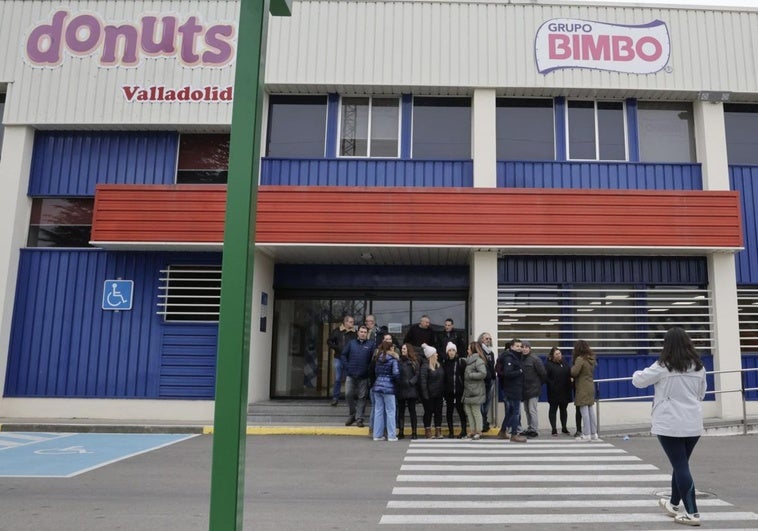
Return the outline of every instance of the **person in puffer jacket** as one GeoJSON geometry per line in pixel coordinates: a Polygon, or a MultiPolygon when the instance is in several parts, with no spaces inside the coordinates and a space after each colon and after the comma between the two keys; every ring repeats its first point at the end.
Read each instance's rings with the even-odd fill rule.
{"type": "Polygon", "coordinates": [[[398,438],[404,439],[405,414],[406,406],[409,413],[411,425],[411,439],[417,439],[417,419],[416,406],[418,395],[419,363],[416,357],[414,346],[408,343],[402,345],[399,362],[400,376],[396,381],[395,390],[398,414],[397,416],[398,438]]]}
{"type": "Polygon", "coordinates": [[[444,371],[438,360],[438,355],[436,349],[424,343],[422,347],[427,362],[422,365],[420,370],[419,389],[423,401],[424,413],[424,418],[425,438],[429,439],[434,438],[439,439],[443,439],[441,425],[442,411],[444,388],[444,371]],[[434,418],[435,432],[433,436],[431,426],[432,418],[434,418]]]}
{"type": "Polygon", "coordinates": [[[375,371],[376,378],[373,388],[373,393],[375,400],[373,407],[374,412],[373,431],[373,441],[379,441],[384,440],[384,432],[386,427],[387,435],[387,440],[393,442],[398,440],[396,434],[396,418],[395,381],[399,375],[398,355],[394,349],[394,345],[383,342],[380,346],[376,360],[375,371]]]}
{"type": "Polygon", "coordinates": [[[481,350],[478,342],[471,342],[467,350],[467,356],[465,360],[464,378],[463,382],[464,386],[462,398],[465,411],[468,418],[468,424],[471,430],[469,437],[474,440],[480,440],[483,427],[483,422],[481,412],[481,405],[484,401],[486,397],[486,389],[485,380],[487,373],[486,358],[481,350]]]}
{"type": "Polygon", "coordinates": [[[442,364],[445,376],[444,398],[446,407],[446,417],[448,429],[448,438],[455,438],[453,423],[454,411],[458,412],[461,427],[461,431],[458,438],[466,438],[466,415],[464,411],[462,402],[464,375],[466,364],[464,359],[458,355],[456,344],[451,341],[447,343],[445,347],[446,353],[442,358],[441,364],[442,364]]]}

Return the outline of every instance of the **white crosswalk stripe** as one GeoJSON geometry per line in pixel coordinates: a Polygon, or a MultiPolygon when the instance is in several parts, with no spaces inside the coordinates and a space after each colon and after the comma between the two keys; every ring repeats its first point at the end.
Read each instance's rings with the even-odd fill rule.
{"type": "MultiPolygon", "coordinates": [[[[658,496],[670,488],[670,475],[607,442],[584,443],[571,440],[529,441],[526,445],[489,439],[478,441],[423,440],[411,442],[380,523],[388,525],[510,525],[514,526],[541,525],[546,527],[577,524],[589,529],[636,529],[649,531],[666,527],[673,521],[658,508],[658,496]]],[[[758,529],[758,514],[738,510],[726,501],[702,495],[698,500],[701,517],[710,530],[720,525],[733,531],[737,529],[758,529]]]]}

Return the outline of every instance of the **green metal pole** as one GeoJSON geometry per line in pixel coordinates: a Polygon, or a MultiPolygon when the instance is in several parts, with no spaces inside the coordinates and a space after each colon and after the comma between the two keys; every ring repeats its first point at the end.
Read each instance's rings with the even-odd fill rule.
{"type": "Polygon", "coordinates": [[[268,6],[266,0],[240,0],[240,10],[229,161],[225,226],[223,250],[220,315],[218,341],[209,530],[214,531],[239,531],[243,526],[247,400],[250,350],[250,332],[257,190],[259,169],[263,68],[268,6]]]}

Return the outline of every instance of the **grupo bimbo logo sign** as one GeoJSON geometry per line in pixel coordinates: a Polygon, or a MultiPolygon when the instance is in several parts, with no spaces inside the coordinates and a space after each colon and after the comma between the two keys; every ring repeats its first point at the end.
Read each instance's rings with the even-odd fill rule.
{"type": "Polygon", "coordinates": [[[651,74],[662,70],[670,59],[670,40],[667,26],[663,21],[657,20],[641,25],[622,25],[575,19],[552,19],[543,23],[538,30],[535,39],[535,53],[538,72],[545,74],[562,68],[585,68],[635,74],[651,74]]]}

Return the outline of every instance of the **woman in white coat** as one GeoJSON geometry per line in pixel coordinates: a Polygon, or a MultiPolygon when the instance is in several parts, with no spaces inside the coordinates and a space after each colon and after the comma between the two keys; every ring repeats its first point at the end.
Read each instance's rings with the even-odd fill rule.
{"type": "Polygon", "coordinates": [[[649,367],[633,374],[632,384],[640,389],[654,384],[655,394],[652,409],[652,424],[651,433],[658,436],[659,441],[672,466],[671,498],[658,500],[660,507],[677,523],[693,526],[700,526],[700,516],[697,508],[694,483],[689,466],[689,458],[703,431],[702,410],[701,402],[705,396],[706,388],[705,371],[702,362],[687,333],[682,328],[677,327],[667,330],[659,359],[649,367]]]}

